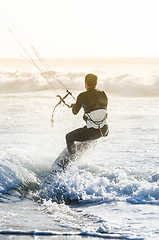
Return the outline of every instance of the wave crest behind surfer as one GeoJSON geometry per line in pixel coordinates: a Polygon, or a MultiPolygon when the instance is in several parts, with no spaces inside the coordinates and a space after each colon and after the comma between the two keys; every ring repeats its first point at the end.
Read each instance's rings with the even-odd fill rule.
{"type": "Polygon", "coordinates": [[[76,147],[75,142],[87,142],[98,139],[103,136],[107,136],[108,134],[108,126],[106,121],[107,113],[108,98],[104,91],[103,91],[96,89],[97,83],[97,76],[93,74],[87,74],[85,77],[85,85],[86,91],[79,94],[77,98],[76,104],[72,104],[72,111],[74,115],[78,114],[78,113],[82,107],[84,110],[84,114],[83,119],[85,120],[86,124],[84,127],[76,129],[70,132],[66,135],[66,141],[68,150],[71,155],[76,153],[76,147]]]}

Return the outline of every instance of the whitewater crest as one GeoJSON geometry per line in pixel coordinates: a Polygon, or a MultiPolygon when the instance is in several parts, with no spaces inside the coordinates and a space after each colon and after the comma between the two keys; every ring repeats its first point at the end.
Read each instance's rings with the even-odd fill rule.
{"type": "MultiPolygon", "coordinates": [[[[143,73],[139,73],[129,72],[125,71],[95,71],[99,79],[99,87],[107,92],[123,96],[159,96],[159,72],[143,73]]],[[[50,90],[50,86],[40,73],[26,72],[22,72],[18,71],[14,72],[6,72],[0,71],[0,93],[10,93],[42,91],[46,90],[50,90]]],[[[51,77],[50,72],[44,72],[44,74],[51,84],[55,89],[61,89],[61,85],[59,83],[56,79],[60,80],[68,88],[72,90],[76,90],[83,91],[83,86],[84,76],[86,75],[87,71],[77,72],[74,71],[70,72],[58,71],[53,73],[55,77],[51,77]]]]}

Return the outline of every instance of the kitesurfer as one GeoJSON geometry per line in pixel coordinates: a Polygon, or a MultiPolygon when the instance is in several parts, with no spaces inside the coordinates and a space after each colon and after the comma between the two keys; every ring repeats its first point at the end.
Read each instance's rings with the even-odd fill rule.
{"type": "Polygon", "coordinates": [[[72,107],[72,111],[74,115],[78,114],[78,113],[83,106],[84,111],[84,115],[83,118],[86,122],[86,124],[83,128],[79,128],[74,130],[70,132],[66,135],[66,141],[68,150],[70,154],[75,154],[76,150],[75,142],[86,142],[88,141],[97,139],[103,136],[107,136],[108,134],[108,126],[106,121],[107,113],[108,98],[104,91],[99,91],[101,90],[96,89],[97,81],[97,76],[93,74],[89,74],[85,76],[85,85],[86,91],[81,93],[78,95],[76,103],[71,105],[72,107]]]}

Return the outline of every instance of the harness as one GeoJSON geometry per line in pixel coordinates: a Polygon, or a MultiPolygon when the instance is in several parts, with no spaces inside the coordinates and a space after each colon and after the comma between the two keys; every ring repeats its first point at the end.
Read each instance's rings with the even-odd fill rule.
{"type": "Polygon", "coordinates": [[[93,118],[89,115],[92,114],[94,112],[95,114],[95,111],[101,110],[105,110],[103,109],[100,109],[93,111],[89,113],[85,113],[84,116],[84,120],[94,123],[97,127],[97,130],[98,128],[101,135],[102,136],[104,136],[102,132],[101,126],[103,122],[104,124],[105,119],[106,121],[107,115],[108,115],[106,111],[105,112],[104,116],[101,120],[91,119],[93,118]]]}

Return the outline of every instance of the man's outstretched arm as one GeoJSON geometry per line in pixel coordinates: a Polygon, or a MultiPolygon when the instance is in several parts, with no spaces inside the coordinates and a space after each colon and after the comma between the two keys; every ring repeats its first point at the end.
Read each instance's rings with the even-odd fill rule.
{"type": "Polygon", "coordinates": [[[77,100],[75,104],[72,104],[72,111],[75,116],[79,111],[80,111],[81,107],[80,94],[77,98],[77,100]]]}

